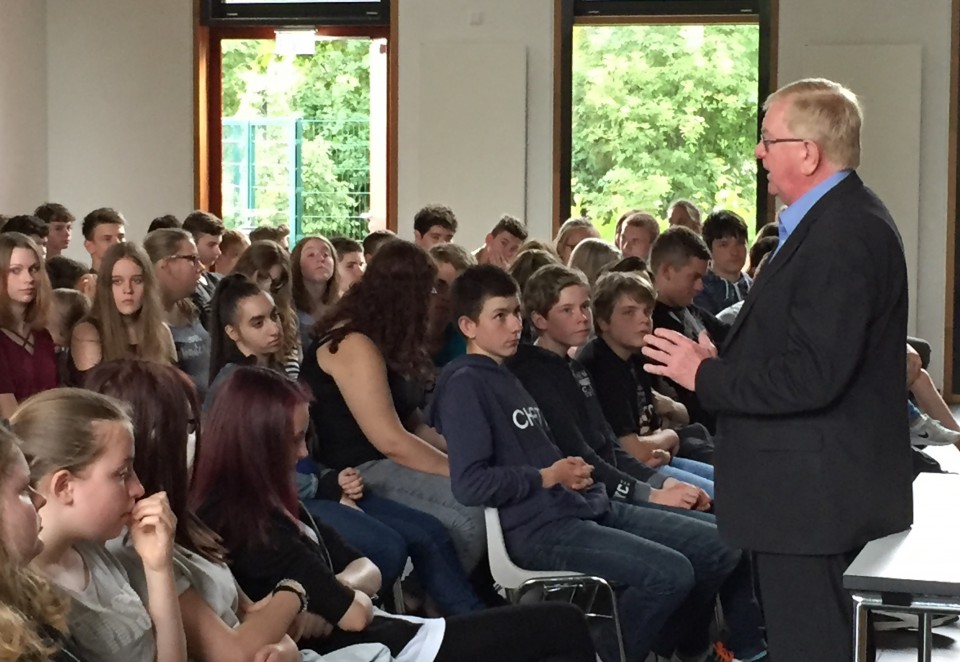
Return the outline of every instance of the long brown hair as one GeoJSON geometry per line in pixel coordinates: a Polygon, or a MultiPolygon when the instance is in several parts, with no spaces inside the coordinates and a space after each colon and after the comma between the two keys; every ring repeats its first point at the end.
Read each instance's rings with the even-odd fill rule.
{"type": "Polygon", "coordinates": [[[279,265],[281,269],[280,281],[269,290],[280,316],[283,335],[283,340],[280,355],[286,359],[298,353],[300,344],[297,319],[292,297],[291,274],[291,260],[285,251],[273,241],[261,240],[252,243],[241,255],[231,274],[243,274],[256,283],[267,276],[272,267],[279,265]]]}
{"type": "MultiPolygon", "coordinates": [[[[66,616],[68,602],[53,589],[47,580],[28,567],[24,567],[15,562],[0,539],[0,660],[16,660],[26,662],[39,662],[49,660],[59,649],[45,636],[44,629],[49,628],[64,635],[67,631],[66,616]]],[[[0,487],[9,477],[10,465],[19,442],[12,432],[0,424],[0,487]]]]}
{"type": "Polygon", "coordinates": [[[196,431],[196,452],[199,453],[201,408],[195,387],[187,376],[175,367],[143,360],[122,360],[97,365],[85,379],[85,388],[122,400],[131,406],[135,447],[134,469],[148,495],[165,490],[172,510],[177,519],[175,541],[183,547],[197,553],[214,562],[223,562],[226,554],[218,538],[187,506],[190,477],[187,467],[188,430],[192,425],[196,431]]]}
{"type": "Polygon", "coordinates": [[[162,362],[170,362],[168,335],[169,331],[165,328],[163,308],[160,302],[159,288],[150,259],[144,251],[134,243],[122,242],[110,247],[103,256],[91,311],[87,319],[99,332],[102,349],[102,360],[106,361],[124,358],[140,358],[162,362]],[[114,267],[121,259],[130,259],[142,269],[144,284],[143,298],[140,311],[135,314],[140,338],[135,355],[129,348],[129,338],[123,317],[117,308],[113,295],[112,276],[114,267]]]}
{"type": "Polygon", "coordinates": [[[16,232],[0,233],[0,326],[8,327],[17,320],[12,319],[10,303],[7,287],[7,281],[12,253],[15,248],[22,248],[31,250],[37,258],[39,267],[36,278],[37,282],[34,299],[25,307],[24,320],[32,329],[37,330],[44,328],[52,296],[50,284],[39,249],[34,241],[28,236],[16,232]]]}
{"type": "Polygon", "coordinates": [[[437,272],[436,264],[426,251],[410,242],[398,239],[383,244],[369,265],[362,279],[356,283],[317,325],[316,335],[328,333],[332,338],[331,351],[335,351],[340,341],[352,331],[367,335],[380,350],[387,365],[406,377],[426,378],[432,372],[432,365],[425,345],[430,296],[435,284],[437,272]]]}
{"type": "Polygon", "coordinates": [[[339,299],[339,274],[338,270],[339,260],[338,252],[330,240],[320,235],[315,235],[302,238],[296,245],[291,253],[292,293],[294,302],[298,309],[313,315],[319,309],[325,309],[334,304],[339,299]],[[323,295],[319,301],[312,300],[306,287],[300,263],[303,252],[310,241],[319,241],[325,244],[330,253],[333,263],[333,271],[323,295]]]}

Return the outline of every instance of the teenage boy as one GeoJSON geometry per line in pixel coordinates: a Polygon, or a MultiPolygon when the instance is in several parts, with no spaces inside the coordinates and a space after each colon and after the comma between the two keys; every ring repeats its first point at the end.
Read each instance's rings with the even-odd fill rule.
{"type": "Polygon", "coordinates": [[[473,255],[478,264],[492,264],[507,270],[513,262],[523,243],[528,238],[528,231],[520,220],[508,214],[504,214],[485,239],[484,246],[474,251],[473,255]]]}
{"type": "Polygon", "coordinates": [[[47,258],[59,256],[68,248],[72,232],[72,228],[75,218],[71,212],[61,204],[53,203],[46,203],[41,205],[34,211],[34,215],[46,224],[49,229],[47,239],[47,258]]]}
{"type": "MultiPolygon", "coordinates": [[[[670,328],[696,341],[704,330],[716,345],[720,346],[730,328],[716,319],[714,315],[694,305],[695,296],[703,290],[703,279],[706,273],[710,254],[702,238],[688,228],[677,226],[670,228],[660,235],[652,247],[650,265],[654,278],[657,300],[653,313],[653,328],[670,328]]],[[[712,432],[715,428],[715,417],[702,407],[694,393],[670,380],[658,381],[658,389],[682,403],[687,409],[691,420],[702,424],[712,432]]]]}
{"type": "Polygon", "coordinates": [[[45,223],[35,216],[25,215],[18,215],[8,219],[0,230],[0,233],[5,233],[16,232],[27,236],[35,242],[41,253],[41,259],[46,259],[48,242],[49,228],[45,223]]]}
{"type": "Polygon", "coordinates": [[[91,268],[94,273],[99,271],[101,261],[103,256],[110,247],[125,240],[125,219],[119,212],[111,208],[100,208],[90,212],[84,217],[81,228],[84,239],[84,247],[91,256],[91,268]]]}
{"type": "Polygon", "coordinates": [[[747,227],[745,221],[736,213],[726,210],[711,212],[703,223],[703,239],[711,255],[710,266],[703,278],[703,288],[694,298],[694,303],[702,309],[714,315],[734,304],[745,299],[753,280],[743,272],[747,256],[747,227]]]}
{"type": "MultiPolygon", "coordinates": [[[[523,304],[525,315],[537,329],[539,334],[535,345],[520,345],[515,355],[506,360],[506,364],[536,401],[557,445],[565,456],[581,456],[594,468],[593,477],[605,486],[609,498],[648,507],[671,506],[683,509],[709,507],[710,499],[703,490],[664,476],[644,465],[624,451],[606,420],[588,372],[578,361],[569,357],[570,348],[583,345],[592,327],[590,291],[582,273],[560,265],[547,265],[535,272],[524,287],[523,304]]],[[[718,659],[762,660],[766,649],[762,634],[762,618],[752,590],[752,576],[748,562],[744,561],[722,587],[720,597],[729,631],[726,644],[731,655],[718,659]]],[[[705,513],[686,511],[684,515],[715,524],[715,517],[705,513]]]]}
{"type": "Polygon", "coordinates": [[[364,262],[368,265],[379,248],[386,242],[397,238],[396,234],[390,230],[386,229],[379,229],[371,232],[366,235],[362,241],[364,262]]]}
{"type": "Polygon", "coordinates": [[[629,214],[622,219],[621,227],[617,233],[617,245],[624,257],[638,257],[648,264],[649,260],[651,247],[660,234],[659,224],[651,214],[642,211],[638,211],[629,214]]]}
{"type": "Polygon", "coordinates": [[[642,349],[644,333],[651,329],[650,314],[655,299],[652,287],[643,277],[633,273],[614,272],[601,277],[596,284],[594,295],[596,338],[585,345],[578,357],[589,373],[605,417],[623,447],[636,458],[659,468],[661,473],[694,484],[713,496],[713,468],[704,462],[712,459],[712,441],[703,426],[682,426],[675,430],[664,427],[662,413],[668,406],[672,409],[673,403],[654,394],[651,381],[643,369],[642,349]],[[675,457],[682,447],[684,457],[675,457]]]}
{"type": "Polygon", "coordinates": [[[355,240],[345,237],[335,237],[330,240],[337,254],[337,262],[338,282],[341,296],[345,293],[357,282],[362,278],[365,266],[363,246],[355,240]]]}
{"type": "Polygon", "coordinates": [[[457,220],[452,210],[444,205],[433,204],[425,206],[416,213],[414,220],[414,227],[415,243],[426,250],[437,244],[452,242],[457,230],[457,220]]]}
{"type": "Polygon", "coordinates": [[[436,367],[441,368],[454,359],[466,353],[466,340],[461,333],[453,317],[450,296],[451,289],[456,279],[468,268],[476,265],[476,260],[467,250],[455,244],[448,243],[434,245],[429,251],[437,266],[436,294],[431,297],[428,319],[427,347],[436,367]]]}
{"type": "Polygon", "coordinates": [[[201,324],[206,328],[208,324],[211,303],[217,285],[222,278],[221,274],[214,273],[212,269],[221,255],[221,246],[222,236],[225,230],[222,220],[210,213],[200,210],[196,210],[187,215],[183,222],[182,229],[191,234],[197,247],[199,259],[203,267],[203,272],[197,284],[192,300],[200,313],[201,324]]]}
{"type": "MultiPolygon", "coordinates": [[[[592,484],[592,467],[579,457],[562,457],[552,439],[540,408],[503,363],[516,352],[521,330],[520,307],[516,282],[502,270],[489,264],[468,268],[453,285],[453,309],[461,331],[468,340],[468,354],[448,364],[439,379],[431,420],[447,440],[453,493],[461,503],[498,508],[507,546],[513,559],[523,567],[541,570],[569,570],[603,577],[623,587],[617,598],[628,660],[644,660],[651,649],[686,660],[703,660],[709,650],[708,626],[717,589],[738,563],[741,554],[722,547],[709,524],[651,508],[641,508],[609,500],[603,486],[592,484]],[[678,536],[678,521],[684,533],[678,536]]],[[[603,660],[619,659],[611,627],[597,643],[603,660]]]]}

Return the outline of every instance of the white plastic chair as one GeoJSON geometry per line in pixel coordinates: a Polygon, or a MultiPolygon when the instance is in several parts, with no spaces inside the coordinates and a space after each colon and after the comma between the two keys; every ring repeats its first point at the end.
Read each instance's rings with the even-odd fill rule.
{"type": "Polygon", "coordinates": [[[506,548],[498,510],[494,508],[485,508],[485,518],[488,554],[491,573],[495,582],[506,592],[507,598],[511,603],[518,603],[526,592],[535,588],[540,588],[547,594],[570,590],[569,602],[573,602],[579,589],[589,591],[585,609],[587,618],[603,618],[612,620],[615,627],[621,662],[626,662],[625,653],[615,591],[605,579],[571,571],[536,571],[523,569],[512,562],[506,548]],[[592,613],[597,594],[601,589],[608,595],[611,607],[611,614],[592,613]]]}

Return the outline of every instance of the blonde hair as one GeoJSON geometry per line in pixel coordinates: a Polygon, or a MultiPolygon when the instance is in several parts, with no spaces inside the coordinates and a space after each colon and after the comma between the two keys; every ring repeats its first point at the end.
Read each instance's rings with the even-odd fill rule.
{"type": "Polygon", "coordinates": [[[574,217],[568,219],[562,224],[554,241],[554,249],[558,256],[563,254],[562,247],[565,245],[568,235],[575,230],[582,229],[593,229],[596,233],[596,229],[591,220],[585,217],[574,217]]]}
{"type": "Polygon", "coordinates": [[[36,293],[33,300],[26,307],[24,314],[24,320],[32,329],[37,330],[44,328],[49,308],[51,296],[51,287],[38,246],[30,237],[17,232],[9,232],[0,234],[0,289],[0,326],[8,326],[15,322],[12,317],[7,285],[7,280],[13,251],[17,248],[22,248],[32,250],[37,259],[39,268],[36,277],[36,293]]]}
{"type": "Polygon", "coordinates": [[[560,259],[554,252],[535,248],[530,248],[521,251],[510,266],[507,272],[517,281],[519,290],[523,292],[526,284],[529,279],[537,270],[546,265],[551,264],[561,265],[560,259]]]}
{"type": "Polygon", "coordinates": [[[763,110],[767,111],[776,101],[783,100],[788,102],[785,115],[787,127],[795,136],[815,142],[828,162],[841,169],[852,169],[859,166],[861,149],[860,134],[863,119],[861,106],[855,94],[847,88],[835,82],[821,78],[809,78],[790,83],[771,94],[764,103],[763,110]]]}
{"type": "MultiPolygon", "coordinates": [[[[194,243],[193,235],[180,228],[161,228],[147,234],[143,243],[143,247],[151,261],[155,265],[164,259],[173,257],[177,255],[183,243],[187,241],[194,243]]],[[[175,302],[175,306],[187,319],[193,319],[199,312],[189,296],[175,302]]]]}
{"type": "MultiPolygon", "coordinates": [[[[44,630],[50,628],[62,634],[67,631],[66,616],[68,602],[52,588],[47,580],[28,567],[24,567],[15,562],[0,539],[0,660],[15,660],[23,662],[38,662],[47,660],[59,650],[49,639],[44,630]]],[[[0,487],[9,478],[10,464],[19,441],[12,432],[0,425],[0,487]]]]}
{"type": "Polygon", "coordinates": [[[165,327],[162,307],[160,302],[158,285],[149,256],[134,243],[123,242],[111,246],[104,255],[99,272],[92,308],[87,320],[96,328],[100,336],[103,362],[125,358],[141,358],[166,363],[170,361],[167,337],[169,333],[165,327]],[[122,259],[129,259],[141,268],[144,282],[143,297],[140,310],[135,314],[140,333],[140,340],[135,353],[129,347],[129,336],[123,318],[116,305],[113,293],[112,276],[115,265],[122,259]]]}
{"type": "Polygon", "coordinates": [[[610,243],[601,239],[587,238],[582,241],[574,248],[569,260],[569,267],[581,271],[586,277],[591,287],[596,281],[603,267],[618,261],[622,256],[621,252],[610,243]]]}

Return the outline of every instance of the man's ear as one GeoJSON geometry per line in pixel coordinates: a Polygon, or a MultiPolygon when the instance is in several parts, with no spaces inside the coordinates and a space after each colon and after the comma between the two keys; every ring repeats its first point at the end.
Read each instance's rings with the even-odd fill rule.
{"type": "Polygon", "coordinates": [[[801,163],[801,172],[808,176],[813,174],[819,167],[823,161],[823,155],[818,145],[815,142],[807,141],[803,144],[806,149],[805,157],[801,163]]]}
{"type": "Polygon", "coordinates": [[[494,237],[492,233],[488,233],[485,238],[484,242],[486,247],[489,248],[493,243],[495,238],[494,237]]]}
{"type": "Polygon", "coordinates": [[[85,248],[89,254],[93,255],[95,251],[95,245],[93,241],[85,239],[83,244],[85,248]]]}
{"type": "Polygon", "coordinates": [[[233,342],[237,342],[239,338],[239,334],[235,326],[231,324],[227,324],[224,328],[226,334],[233,342]]]}
{"type": "Polygon", "coordinates": [[[63,505],[72,505],[74,501],[74,476],[69,470],[61,469],[47,476],[42,477],[38,482],[37,489],[48,501],[53,500],[63,505]]]}
{"type": "Polygon", "coordinates": [[[415,230],[414,229],[415,241],[419,242],[423,240],[423,236],[422,235],[419,231],[415,230]]]}
{"type": "Polygon", "coordinates": [[[594,320],[596,328],[599,332],[599,334],[606,334],[610,326],[609,321],[606,321],[600,318],[596,318],[594,320]]]}
{"type": "Polygon", "coordinates": [[[545,330],[548,324],[547,318],[536,311],[532,311],[530,314],[530,320],[533,325],[537,330],[541,332],[545,330]]]}
{"type": "Polygon", "coordinates": [[[457,321],[460,332],[468,339],[475,339],[477,323],[466,315],[462,315],[457,321]]]}

